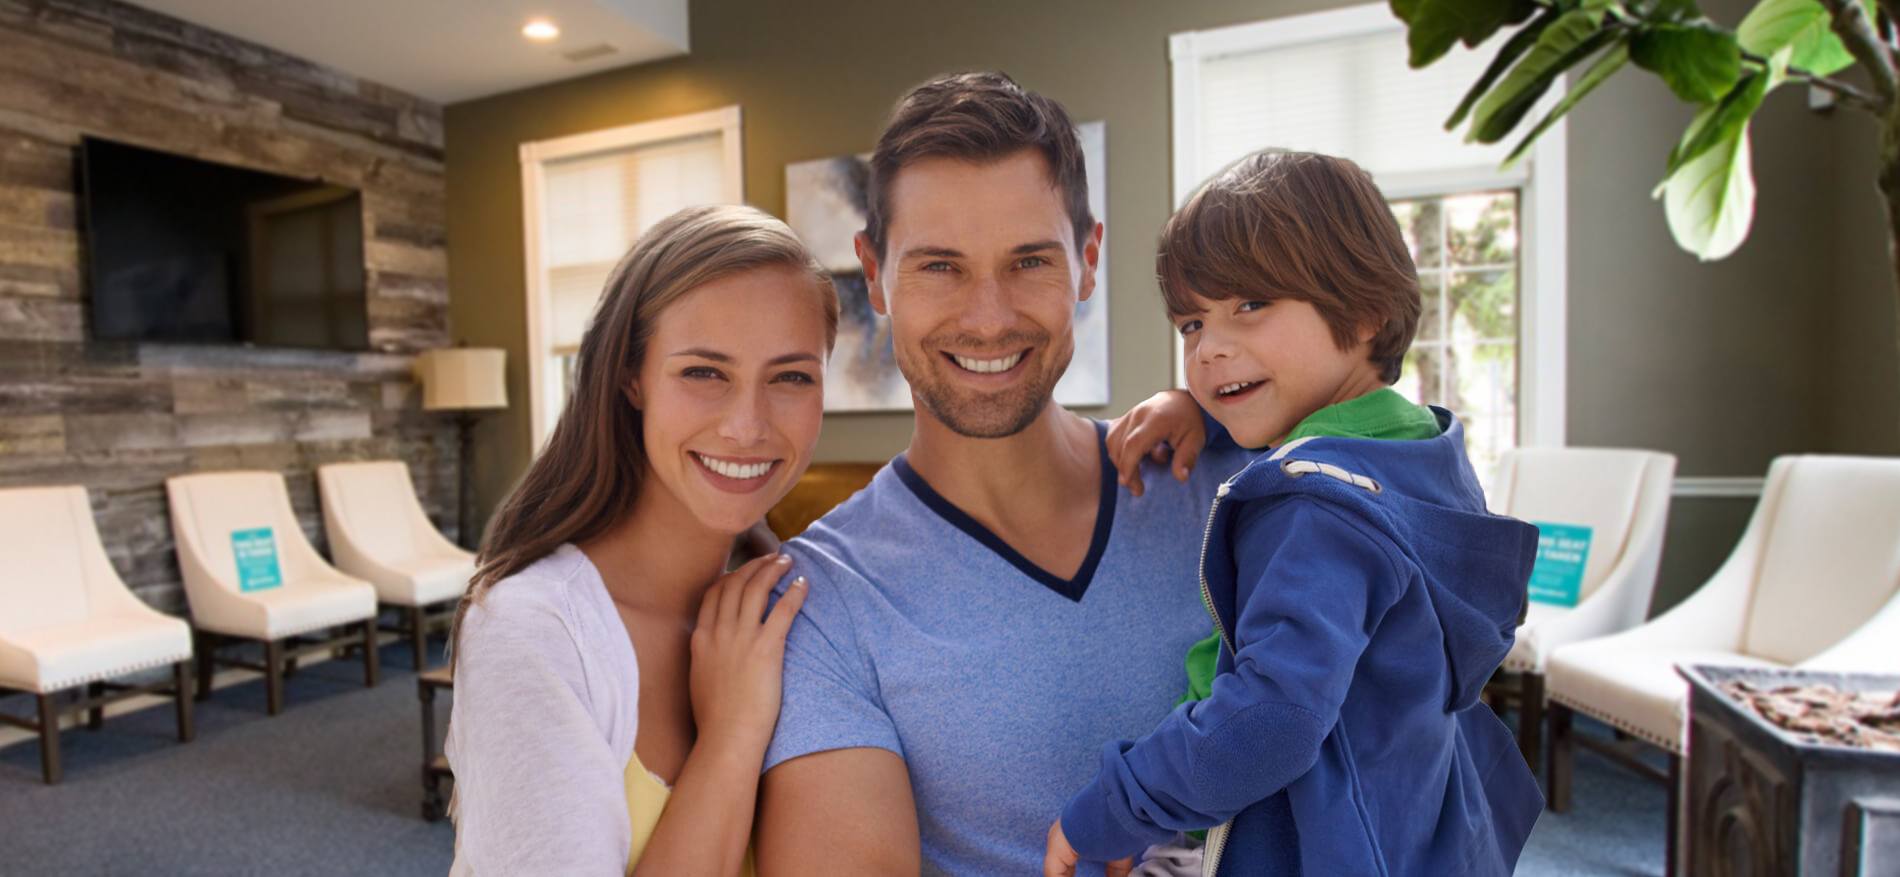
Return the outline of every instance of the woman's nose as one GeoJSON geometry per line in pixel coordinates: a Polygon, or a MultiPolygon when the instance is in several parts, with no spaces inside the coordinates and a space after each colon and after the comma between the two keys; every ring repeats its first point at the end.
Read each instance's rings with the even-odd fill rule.
{"type": "Polygon", "coordinates": [[[762,387],[752,387],[738,394],[722,414],[717,432],[721,438],[742,447],[758,443],[766,436],[769,422],[767,401],[762,387]]]}

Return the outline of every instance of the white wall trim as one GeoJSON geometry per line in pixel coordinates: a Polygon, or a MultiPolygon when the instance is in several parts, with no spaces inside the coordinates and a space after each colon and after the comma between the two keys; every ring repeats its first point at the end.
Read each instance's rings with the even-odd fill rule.
{"type": "Polygon", "coordinates": [[[1739,476],[1731,477],[1709,476],[1695,477],[1677,477],[1672,484],[1672,496],[1680,498],[1759,498],[1764,490],[1765,478],[1760,476],[1739,476]]]}
{"type": "MultiPolygon", "coordinates": [[[[1515,188],[1521,190],[1520,309],[1518,344],[1518,441],[1521,446],[1564,446],[1567,441],[1567,131],[1561,119],[1539,139],[1526,161],[1508,169],[1480,166],[1416,174],[1378,176],[1376,181],[1389,199],[1415,198],[1486,189],[1515,188]]],[[[1215,29],[1173,34],[1170,39],[1173,149],[1172,201],[1177,209],[1214,168],[1200,168],[1199,72],[1204,61],[1221,56],[1400,30],[1404,27],[1384,4],[1373,3],[1324,12],[1284,17],[1215,29]]],[[[1174,335],[1173,386],[1183,387],[1182,339],[1174,335]]],[[[1542,100],[1539,114],[1561,99],[1564,85],[1561,79],[1542,100]]]]}
{"type": "Polygon", "coordinates": [[[714,110],[521,144],[518,151],[522,174],[524,244],[526,279],[527,378],[532,448],[538,453],[547,436],[551,422],[549,400],[561,376],[545,366],[552,349],[545,332],[552,322],[548,292],[543,284],[542,251],[545,164],[553,161],[642,146],[711,133],[721,133],[726,167],[724,201],[736,204],[744,202],[742,110],[736,105],[714,110]]]}

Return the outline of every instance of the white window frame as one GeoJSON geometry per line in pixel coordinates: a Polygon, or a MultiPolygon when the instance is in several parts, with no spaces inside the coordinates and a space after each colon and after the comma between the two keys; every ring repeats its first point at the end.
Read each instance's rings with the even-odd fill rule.
{"type": "MultiPolygon", "coordinates": [[[[1520,190],[1520,246],[1517,413],[1519,446],[1563,446],[1566,441],[1566,271],[1567,124],[1561,119],[1542,135],[1526,158],[1509,171],[1486,165],[1420,174],[1375,176],[1387,199],[1425,198],[1488,189],[1520,190]]],[[[1404,29],[1385,4],[1370,4],[1171,36],[1173,163],[1173,199],[1177,210],[1215,168],[1199,168],[1199,66],[1209,58],[1404,29]]],[[[1560,78],[1532,115],[1540,115],[1563,96],[1564,82],[1560,78]]],[[[1174,335],[1174,385],[1183,386],[1181,338],[1174,335]]]]}
{"type": "Polygon", "coordinates": [[[526,276],[526,309],[528,389],[532,447],[539,451],[548,436],[549,378],[560,379],[547,364],[552,351],[546,332],[552,321],[551,304],[542,274],[544,201],[547,163],[584,156],[629,149],[712,133],[723,135],[725,190],[722,197],[728,203],[738,204],[744,201],[742,118],[740,106],[734,105],[708,111],[545,140],[524,143],[518,148],[522,175],[526,276]]]}

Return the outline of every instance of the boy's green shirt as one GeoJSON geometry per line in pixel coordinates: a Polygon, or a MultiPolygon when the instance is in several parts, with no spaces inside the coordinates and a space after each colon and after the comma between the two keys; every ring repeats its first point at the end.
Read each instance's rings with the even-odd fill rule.
{"type": "MultiPolygon", "coordinates": [[[[1301,421],[1288,435],[1283,443],[1312,436],[1330,436],[1390,440],[1418,440],[1436,438],[1441,432],[1437,418],[1428,407],[1414,404],[1389,386],[1356,398],[1320,409],[1301,421]]],[[[1188,692],[1177,704],[1209,697],[1221,646],[1217,633],[1191,646],[1187,656],[1188,692]]]]}

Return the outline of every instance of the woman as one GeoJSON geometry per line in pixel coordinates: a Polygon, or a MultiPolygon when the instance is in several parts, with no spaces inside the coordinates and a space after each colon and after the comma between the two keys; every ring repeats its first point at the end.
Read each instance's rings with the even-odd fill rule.
{"type": "Polygon", "coordinates": [[[634,245],[612,275],[580,349],[573,393],[545,449],[496,515],[452,636],[456,688],[447,751],[456,776],[457,849],[452,873],[728,875],[751,871],[747,852],[760,765],[777,719],[785,633],[804,598],[804,582],[795,580],[768,615],[765,607],[787,564],[771,554],[723,575],[733,542],[783,497],[809,464],[823,414],[822,376],[839,318],[837,298],[823,270],[785,224],[752,208],[726,206],[687,209],[660,222],[634,245]]]}

